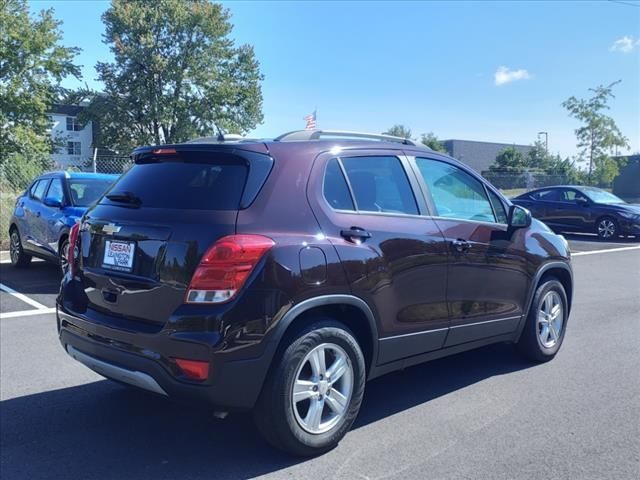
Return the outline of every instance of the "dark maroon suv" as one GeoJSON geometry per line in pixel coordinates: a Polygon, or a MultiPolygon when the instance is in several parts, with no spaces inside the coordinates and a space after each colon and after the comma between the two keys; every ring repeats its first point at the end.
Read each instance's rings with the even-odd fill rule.
{"type": "Polygon", "coordinates": [[[543,363],[556,355],[565,335],[573,288],[568,243],[507,199],[477,174],[454,159],[400,138],[345,132],[303,131],[286,134],[272,141],[202,139],[182,144],[136,148],[132,166],[71,231],[70,268],[63,281],[57,307],[60,342],[71,356],[106,377],[179,400],[204,403],[217,410],[252,409],[259,429],[271,444],[297,455],[314,455],[334,447],[347,432],[358,414],[367,380],[404,367],[497,342],[513,342],[528,359],[543,363]]]}

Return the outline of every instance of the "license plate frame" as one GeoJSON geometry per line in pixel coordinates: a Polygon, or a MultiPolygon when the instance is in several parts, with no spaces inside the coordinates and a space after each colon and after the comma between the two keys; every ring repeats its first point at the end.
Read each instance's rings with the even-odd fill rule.
{"type": "Polygon", "coordinates": [[[102,267],[108,269],[123,272],[132,272],[134,263],[136,247],[136,243],[132,241],[118,240],[105,240],[105,245],[102,263],[102,267]]]}

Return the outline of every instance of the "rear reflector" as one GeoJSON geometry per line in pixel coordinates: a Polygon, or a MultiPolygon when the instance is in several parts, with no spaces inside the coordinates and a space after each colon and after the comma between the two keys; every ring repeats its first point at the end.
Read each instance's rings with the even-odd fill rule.
{"type": "Polygon", "coordinates": [[[175,358],[174,360],[184,375],[190,379],[202,381],[207,379],[209,374],[209,362],[183,359],[175,358]]]}
{"type": "Polygon", "coordinates": [[[204,255],[191,280],[186,299],[187,303],[221,303],[232,299],[241,288],[263,255],[276,244],[272,239],[259,235],[231,235],[222,238],[213,244],[204,255]]]}
{"type": "Polygon", "coordinates": [[[79,252],[78,247],[78,238],[80,226],[79,223],[75,223],[71,229],[69,235],[69,243],[67,255],[67,260],[69,264],[69,268],[72,276],[75,276],[77,268],[77,257],[79,252]]]}

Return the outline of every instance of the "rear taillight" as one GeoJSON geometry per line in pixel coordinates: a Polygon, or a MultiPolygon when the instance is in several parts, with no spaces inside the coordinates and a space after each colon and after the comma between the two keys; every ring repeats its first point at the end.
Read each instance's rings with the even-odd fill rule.
{"type": "Polygon", "coordinates": [[[223,303],[233,298],[243,285],[260,259],[275,244],[272,239],[259,235],[231,235],[222,238],[213,244],[204,255],[190,282],[186,298],[187,303],[223,303]]]}
{"type": "Polygon", "coordinates": [[[67,259],[69,264],[69,268],[72,276],[75,276],[77,269],[78,245],[78,238],[80,226],[79,223],[75,223],[71,229],[69,235],[69,245],[67,255],[67,259]]]}

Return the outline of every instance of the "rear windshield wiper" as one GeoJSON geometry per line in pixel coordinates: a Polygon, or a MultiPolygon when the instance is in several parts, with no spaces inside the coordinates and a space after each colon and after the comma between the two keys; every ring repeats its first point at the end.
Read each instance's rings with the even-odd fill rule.
{"type": "Polygon", "coordinates": [[[126,191],[121,193],[115,193],[107,194],[105,197],[112,201],[117,202],[127,203],[133,205],[139,206],[142,202],[140,198],[131,192],[126,191]]]}

